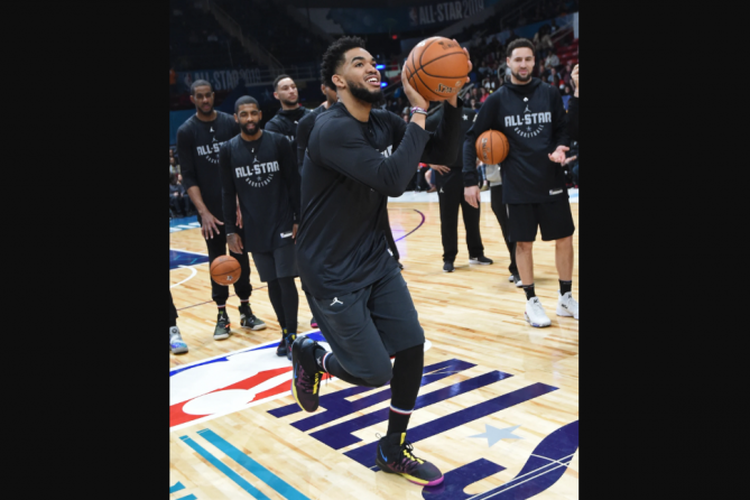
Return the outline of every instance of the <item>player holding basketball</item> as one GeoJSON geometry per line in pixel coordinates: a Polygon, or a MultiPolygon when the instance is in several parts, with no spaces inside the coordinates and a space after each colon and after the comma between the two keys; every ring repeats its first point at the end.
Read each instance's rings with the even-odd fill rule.
{"type": "Polygon", "coordinates": [[[299,337],[293,344],[293,395],[302,409],[311,412],[318,408],[321,375],[326,372],[354,385],[379,387],[390,381],[392,396],[386,436],[379,439],[375,460],[382,471],[399,474],[416,484],[435,485],[443,482],[443,475],[435,465],[413,455],[413,446],[406,439],[406,430],[420,388],[424,359],[424,333],[411,297],[397,264],[391,256],[380,224],[389,196],[401,196],[414,175],[415,166],[421,161],[434,162],[447,157],[454,157],[460,145],[461,102],[455,95],[448,100],[443,119],[434,134],[424,131],[427,101],[415,91],[402,74],[405,95],[414,108],[409,124],[393,112],[372,107],[382,98],[379,73],[374,59],[359,37],[343,37],[330,45],[323,56],[322,73],[337,89],[339,102],[317,118],[310,136],[301,176],[302,210],[296,248],[302,286],[322,334],[332,348],[332,354],[307,337],[299,337]]]}
{"type": "MultiPolygon", "coordinates": [[[[196,106],[196,114],[190,117],[177,131],[177,146],[184,186],[197,211],[202,234],[207,244],[210,264],[217,256],[226,254],[226,234],[222,220],[241,216],[235,207],[225,215],[222,210],[220,174],[218,168],[220,145],[238,134],[239,130],[232,116],[214,109],[214,93],[209,82],[205,80],[197,80],[192,83],[190,100],[196,106]]],[[[240,262],[242,271],[239,279],[234,285],[234,290],[240,301],[241,326],[256,330],[264,329],[267,325],[252,313],[248,298],[252,293],[249,260],[246,252],[234,253],[229,253],[240,262]]],[[[212,298],[218,306],[217,321],[214,332],[214,339],[221,340],[228,338],[231,333],[230,321],[225,307],[229,294],[228,287],[217,284],[211,278],[212,298]]],[[[237,225],[241,227],[241,219],[237,225]]]]}
{"type": "Polygon", "coordinates": [[[221,146],[219,157],[219,165],[223,190],[223,204],[225,212],[233,210],[238,199],[244,223],[244,238],[230,218],[226,223],[227,240],[230,250],[237,253],[247,250],[251,253],[262,282],[268,283],[268,294],[283,334],[276,355],[291,357],[289,346],[296,337],[299,296],[293,279],[298,275],[294,248],[300,199],[299,186],[299,175],[294,155],[289,140],[283,135],[262,130],[259,125],[263,115],[255,99],[249,96],[242,96],[236,101],[234,118],[240,126],[240,135],[234,137],[221,146]]]}
{"type": "Polygon", "coordinates": [[[480,199],[475,166],[476,158],[475,140],[488,129],[498,130],[505,134],[509,143],[509,154],[503,162],[501,171],[503,200],[506,205],[508,239],[516,243],[516,262],[527,300],[525,318],[533,327],[545,327],[551,324],[539,299],[535,296],[532,252],[538,226],[541,230],[543,241],[555,241],[555,256],[560,285],[556,313],[560,316],[571,316],[578,320],[578,304],[571,294],[574,257],[572,235],[575,230],[566,188],[564,172],[556,163],[563,163],[568,148],[567,121],[559,90],[531,75],[535,64],[533,43],[527,39],[519,38],[508,44],[506,62],[512,73],[499,90],[491,94],[480,109],[474,124],[466,135],[463,151],[465,198],[473,206],[478,206],[480,199]]]}

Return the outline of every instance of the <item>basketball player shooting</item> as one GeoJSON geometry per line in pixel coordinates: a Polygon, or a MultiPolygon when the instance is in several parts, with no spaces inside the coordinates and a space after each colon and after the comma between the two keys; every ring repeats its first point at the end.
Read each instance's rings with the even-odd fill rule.
{"type": "Polygon", "coordinates": [[[443,475],[435,465],[414,455],[412,445],[406,438],[407,426],[415,404],[422,378],[425,337],[413,302],[397,263],[390,255],[380,221],[387,209],[388,196],[398,197],[405,191],[419,162],[438,163],[447,157],[455,157],[462,141],[461,130],[462,103],[455,94],[448,99],[442,119],[434,133],[425,131],[427,101],[402,77],[404,92],[413,108],[409,124],[390,111],[372,107],[383,98],[375,60],[359,37],[343,37],[330,45],[323,56],[322,75],[337,91],[339,101],[317,118],[310,136],[301,174],[301,214],[296,246],[300,278],[308,303],[331,352],[304,336],[298,337],[292,345],[293,367],[292,392],[300,407],[311,413],[318,408],[321,376],[326,373],[355,385],[378,387],[390,382],[392,395],[386,435],[379,440],[375,460],[383,472],[400,474],[415,484],[430,486],[442,483],[443,475]]]}

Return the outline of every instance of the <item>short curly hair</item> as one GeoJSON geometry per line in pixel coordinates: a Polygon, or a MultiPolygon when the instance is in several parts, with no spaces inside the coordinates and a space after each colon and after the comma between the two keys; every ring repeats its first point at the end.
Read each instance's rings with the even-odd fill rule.
{"type": "Polygon", "coordinates": [[[365,42],[362,38],[354,36],[344,36],[337,40],[328,47],[322,57],[321,70],[321,81],[327,86],[332,89],[337,88],[332,81],[332,77],[336,72],[336,68],[345,62],[344,55],[350,49],[359,47],[365,49],[365,42]]]}

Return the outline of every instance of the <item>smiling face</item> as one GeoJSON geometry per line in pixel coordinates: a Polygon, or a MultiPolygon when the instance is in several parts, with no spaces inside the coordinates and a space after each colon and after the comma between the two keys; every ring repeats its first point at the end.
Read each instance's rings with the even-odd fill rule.
{"type": "Polygon", "coordinates": [[[511,81],[515,84],[526,84],[531,80],[533,67],[534,69],[535,61],[533,51],[527,47],[518,47],[513,50],[510,57],[506,58],[506,63],[511,71],[511,81]]]}
{"type": "Polygon", "coordinates": [[[376,68],[376,61],[369,52],[362,48],[357,47],[349,50],[344,54],[344,63],[339,66],[332,79],[337,88],[342,90],[346,89],[357,99],[371,104],[380,101],[383,97],[382,89],[380,85],[381,79],[379,71],[376,68]]]}
{"type": "Polygon", "coordinates": [[[236,113],[234,114],[235,120],[240,126],[242,134],[254,139],[259,134],[260,130],[259,124],[262,118],[262,113],[254,103],[249,103],[240,105],[236,113]]]}

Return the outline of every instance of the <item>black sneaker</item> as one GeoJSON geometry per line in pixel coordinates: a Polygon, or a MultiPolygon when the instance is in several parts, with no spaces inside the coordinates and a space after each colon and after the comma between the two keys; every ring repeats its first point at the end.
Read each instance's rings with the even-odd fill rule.
{"type": "Polygon", "coordinates": [[[288,351],[288,347],[286,341],[285,342],[284,330],[282,330],[281,334],[281,338],[277,347],[276,354],[278,357],[287,356],[288,351]]]}
{"type": "Polygon", "coordinates": [[[216,340],[222,340],[226,339],[230,336],[231,332],[231,328],[230,321],[227,314],[225,309],[222,309],[217,316],[217,321],[213,337],[215,341],[216,340]]]}
{"type": "Polygon", "coordinates": [[[261,330],[266,328],[266,324],[261,320],[254,315],[249,304],[244,304],[239,306],[240,318],[240,323],[242,327],[249,328],[254,331],[261,330]]]}
{"type": "MultiPolygon", "coordinates": [[[[294,342],[296,340],[297,336],[296,332],[292,333],[288,333],[286,329],[283,329],[282,332],[283,343],[285,344],[286,348],[286,355],[288,360],[292,361],[292,351],[291,346],[294,342]]],[[[277,352],[278,355],[278,349],[277,352]]]]}
{"type": "Polygon", "coordinates": [[[444,262],[443,271],[446,272],[452,272],[454,271],[454,267],[453,262],[447,261],[444,262]]]}
{"type": "Polygon", "coordinates": [[[376,463],[384,472],[399,474],[411,482],[425,486],[434,486],[443,482],[444,476],[435,465],[413,455],[413,447],[411,443],[405,440],[406,432],[398,434],[393,434],[383,437],[379,441],[376,454],[376,463]]]}
{"type": "Polygon", "coordinates": [[[319,371],[314,355],[317,343],[305,336],[297,338],[291,346],[293,370],[293,378],[291,384],[292,393],[296,401],[301,408],[308,412],[313,412],[318,408],[319,402],[319,393],[321,377],[324,372],[319,371]]]}
{"type": "Polygon", "coordinates": [[[310,327],[313,328],[318,328],[318,324],[314,317],[310,319],[310,327]]]}
{"type": "Polygon", "coordinates": [[[488,258],[483,255],[475,257],[470,257],[469,259],[469,263],[471,264],[491,265],[494,261],[488,258]]]}

